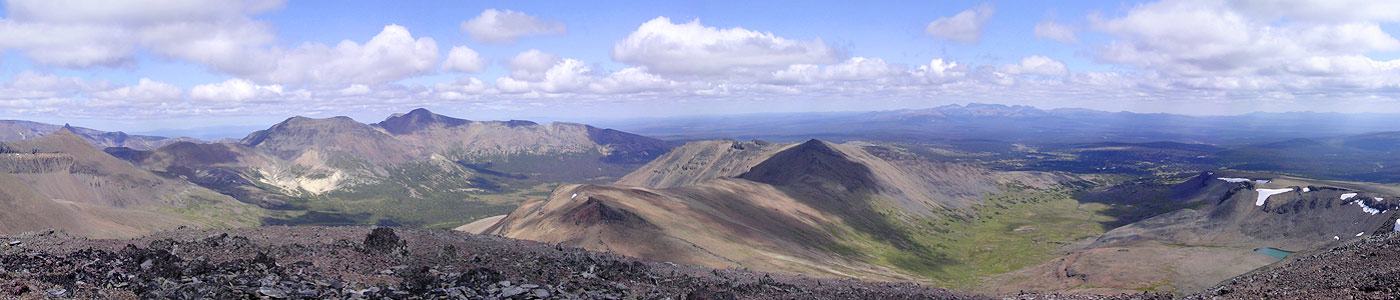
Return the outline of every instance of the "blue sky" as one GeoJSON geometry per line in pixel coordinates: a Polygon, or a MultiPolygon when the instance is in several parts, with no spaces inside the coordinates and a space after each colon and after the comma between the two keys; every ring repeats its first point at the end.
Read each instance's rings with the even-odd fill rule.
{"type": "Polygon", "coordinates": [[[1400,112],[1399,5],[1381,1],[1211,0],[1117,1],[910,1],[861,3],[846,1],[491,1],[164,1],[4,1],[0,31],[0,118],[74,124],[109,130],[143,131],[218,126],[262,127],[294,115],[320,117],[347,115],[367,123],[418,107],[469,119],[519,119],[581,121],[645,117],[766,112],[885,110],[974,102],[1212,115],[1272,111],[1400,112]]]}

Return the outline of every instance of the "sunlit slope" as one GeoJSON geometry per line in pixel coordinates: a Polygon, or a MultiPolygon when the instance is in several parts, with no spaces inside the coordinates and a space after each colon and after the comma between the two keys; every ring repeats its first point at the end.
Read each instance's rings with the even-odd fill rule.
{"type": "Polygon", "coordinates": [[[158,176],[100,151],[66,128],[56,132],[40,138],[4,144],[5,154],[0,154],[0,164],[4,169],[3,179],[6,216],[3,230],[8,233],[54,228],[85,236],[102,237],[133,236],[160,229],[169,229],[184,225],[208,227],[233,227],[257,225],[263,210],[238,202],[232,198],[186,182],[158,176]]]}
{"type": "MultiPolygon", "coordinates": [[[[652,164],[627,177],[645,185],[700,180],[693,177],[718,177],[687,186],[660,188],[628,186],[577,185],[561,186],[547,199],[527,202],[484,232],[510,237],[568,244],[662,261],[835,277],[950,282],[977,272],[969,270],[953,270],[980,263],[959,261],[966,256],[951,229],[984,230],[971,224],[986,215],[1021,209],[1032,200],[997,199],[988,195],[1006,194],[1005,186],[1039,196],[1042,192],[1029,186],[1049,187],[1069,178],[1051,174],[994,172],[969,165],[920,160],[896,148],[868,145],[840,145],[813,140],[799,144],[774,146],[732,141],[692,142],[657,160],[669,164],[683,164],[679,167],[652,164]],[[757,163],[703,163],[703,158],[748,158],[757,163]]],[[[1091,212],[1082,219],[1064,223],[1093,224],[1091,212]]],[[[1086,235],[1071,234],[1054,239],[1079,239],[1086,235]]],[[[1102,233],[1100,228],[1085,228],[1093,234],[1102,233]]],[[[1034,200],[1037,205],[1049,205],[1050,201],[1034,200]]],[[[1020,243],[1019,235],[1006,243],[1020,243]]],[[[1010,262],[1018,267],[1031,262],[1010,262]]],[[[1075,210],[1073,205],[1055,211],[1075,210]]],[[[1046,229],[1062,225],[1057,221],[1046,229]]]]}

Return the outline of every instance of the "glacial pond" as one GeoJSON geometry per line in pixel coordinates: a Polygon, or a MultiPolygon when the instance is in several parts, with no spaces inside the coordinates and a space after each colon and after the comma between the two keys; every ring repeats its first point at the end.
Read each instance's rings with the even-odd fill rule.
{"type": "Polygon", "coordinates": [[[1254,250],[1257,252],[1275,257],[1279,259],[1283,259],[1292,254],[1293,252],[1272,248],[1261,248],[1254,250]]]}

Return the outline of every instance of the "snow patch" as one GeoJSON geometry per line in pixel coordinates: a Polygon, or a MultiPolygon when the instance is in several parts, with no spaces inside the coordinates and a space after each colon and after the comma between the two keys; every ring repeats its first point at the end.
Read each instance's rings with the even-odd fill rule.
{"type": "Polygon", "coordinates": [[[1262,184],[1266,184],[1271,182],[1271,180],[1265,179],[1261,179],[1259,180],[1255,180],[1256,183],[1262,184]]]}
{"type": "Polygon", "coordinates": [[[1355,235],[1355,236],[1359,237],[1363,235],[1364,233],[1365,232],[1360,232],[1355,235]]]}
{"type": "Polygon", "coordinates": [[[1302,190],[1302,192],[1306,193],[1307,192],[1311,192],[1310,187],[1303,187],[1302,190]]]}
{"type": "Polygon", "coordinates": [[[1334,240],[1340,240],[1340,237],[1338,236],[1334,236],[1334,240]]]}
{"type": "MultiPolygon", "coordinates": [[[[1384,211],[1369,207],[1369,206],[1365,205],[1364,201],[1359,200],[1355,202],[1361,207],[1363,212],[1371,214],[1371,215],[1375,215],[1379,213],[1383,213],[1384,211]]],[[[1384,198],[1375,198],[1378,202],[1384,198]]]]}
{"type": "Polygon", "coordinates": [[[1400,232],[1400,219],[1397,219],[1394,226],[1394,231],[1400,232]]]}
{"type": "Polygon", "coordinates": [[[573,193],[571,196],[571,200],[576,198],[578,194],[577,193],[573,193]]]}
{"type": "Polygon", "coordinates": [[[1217,178],[1217,179],[1228,182],[1233,183],[1237,183],[1246,182],[1250,181],[1250,179],[1246,178],[1217,178]]]}
{"type": "Polygon", "coordinates": [[[1354,197],[1358,195],[1357,193],[1345,193],[1340,196],[1340,200],[1346,200],[1354,197]]]}
{"type": "Polygon", "coordinates": [[[1292,191],[1292,188],[1285,188],[1283,189],[1255,189],[1258,193],[1258,197],[1256,201],[1256,206],[1262,206],[1270,196],[1287,192],[1292,191]]]}

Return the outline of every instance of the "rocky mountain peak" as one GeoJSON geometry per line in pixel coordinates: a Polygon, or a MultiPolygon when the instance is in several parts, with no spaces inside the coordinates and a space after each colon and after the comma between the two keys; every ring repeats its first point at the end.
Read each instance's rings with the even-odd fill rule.
{"type": "Polygon", "coordinates": [[[876,188],[874,176],[869,167],[854,160],[832,144],[815,139],[791,147],[775,154],[738,177],[745,179],[781,186],[799,184],[812,184],[830,188],[838,188],[849,190],[876,188]]]}
{"type": "Polygon", "coordinates": [[[424,108],[417,108],[405,114],[397,114],[393,115],[381,122],[373,125],[384,129],[390,133],[396,135],[410,134],[419,130],[435,126],[448,127],[453,127],[468,124],[472,121],[462,119],[454,118],[436,114],[424,108]]]}

